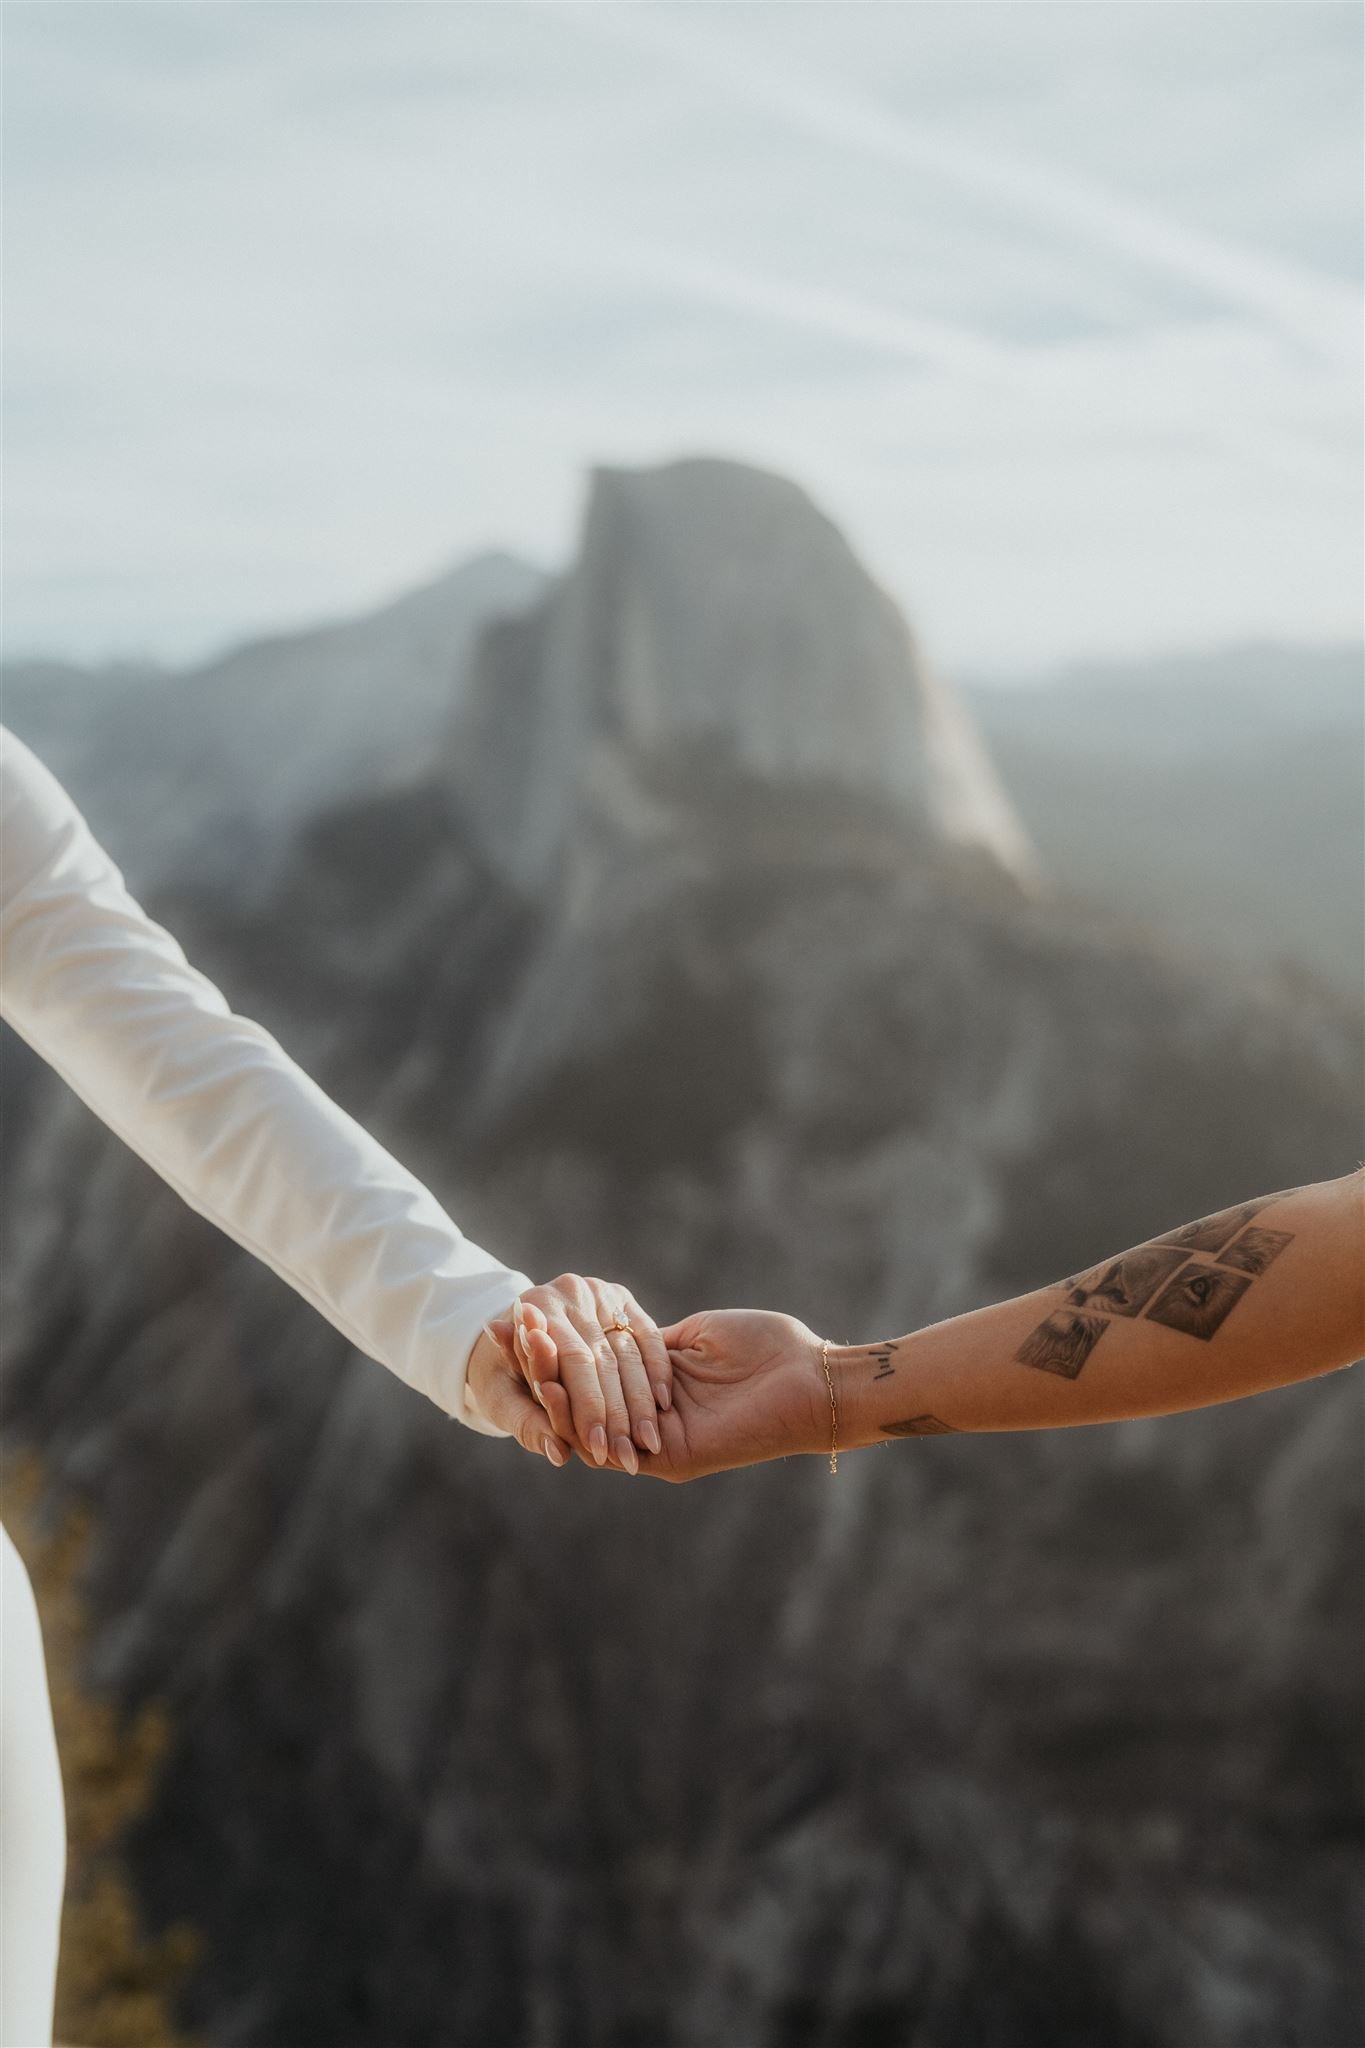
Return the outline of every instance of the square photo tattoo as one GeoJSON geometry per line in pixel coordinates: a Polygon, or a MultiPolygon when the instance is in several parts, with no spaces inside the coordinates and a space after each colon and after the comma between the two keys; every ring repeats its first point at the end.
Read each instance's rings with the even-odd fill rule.
{"type": "Polygon", "coordinates": [[[1249,1278],[1210,1266],[1190,1264],[1170,1282],[1147,1312],[1149,1319],[1203,1340],[1211,1339],[1251,1283],[1249,1278]]]}
{"type": "Polygon", "coordinates": [[[1262,1275],[1278,1255],[1292,1240],[1292,1233],[1254,1227],[1246,1230],[1231,1243],[1219,1256],[1219,1263],[1254,1276],[1262,1275]]]}
{"type": "Polygon", "coordinates": [[[1078,1313],[1065,1309],[1055,1311],[1027,1337],[1016,1354],[1016,1361],[1072,1379],[1078,1377],[1095,1346],[1109,1325],[1106,1318],[1078,1313]]]}
{"type": "Polygon", "coordinates": [[[1135,1317],[1163,1283],[1171,1278],[1185,1260],[1184,1251],[1142,1246],[1079,1278],[1066,1298],[1072,1306],[1091,1308],[1100,1312],[1135,1317]]]}

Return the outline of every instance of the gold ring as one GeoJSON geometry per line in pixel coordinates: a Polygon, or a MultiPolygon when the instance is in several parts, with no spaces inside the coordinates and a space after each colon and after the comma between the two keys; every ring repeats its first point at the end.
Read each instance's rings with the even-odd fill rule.
{"type": "Polygon", "coordinates": [[[633,1335],[633,1327],[628,1316],[619,1312],[614,1319],[603,1326],[605,1332],[621,1331],[633,1335]]]}

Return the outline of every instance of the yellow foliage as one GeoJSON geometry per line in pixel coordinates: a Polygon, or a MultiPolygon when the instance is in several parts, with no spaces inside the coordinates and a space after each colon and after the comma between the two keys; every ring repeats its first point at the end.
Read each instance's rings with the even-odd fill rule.
{"type": "Polygon", "coordinates": [[[143,1929],[121,1846],[126,1829],[148,1806],[171,1733],[165,1713],[152,1705],[127,1718],[85,1685],[84,1671],[89,1625],[79,1580],[90,1537],[89,1512],[68,1505],[57,1513],[47,1511],[41,1466],[28,1456],[7,1466],[3,1518],[32,1580],[42,1624],[55,1731],[62,1769],[67,1821],[67,1868],[56,2011],[56,2037],[84,2048],[197,2048],[174,2022],[174,1999],[199,1955],[199,1936],[185,1925],[153,1938],[143,1929]]]}

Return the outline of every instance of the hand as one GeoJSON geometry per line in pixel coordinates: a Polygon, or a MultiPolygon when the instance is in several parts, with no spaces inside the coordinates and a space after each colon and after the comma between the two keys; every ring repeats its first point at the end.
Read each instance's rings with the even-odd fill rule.
{"type": "MultiPolygon", "coordinates": [[[[661,1450],[642,1459],[640,1470],[675,1483],[718,1471],[792,1455],[829,1451],[831,1416],[819,1337],[804,1324],[786,1314],[747,1310],[719,1310],[692,1315],[660,1333],[673,1362],[672,1403],[659,1418],[661,1450]]],[[[538,1369],[547,1341],[537,1334],[529,1339],[538,1369]]]]}
{"type": "Polygon", "coordinates": [[[526,1451],[543,1456],[555,1467],[566,1465],[574,1445],[558,1437],[542,1409],[532,1398],[512,1347],[512,1320],[490,1324],[479,1337],[470,1354],[466,1374],[466,1392],[482,1418],[511,1435],[526,1451]]]}
{"type": "MultiPolygon", "coordinates": [[[[640,1453],[657,1454],[661,1448],[659,1421],[671,1402],[672,1365],[657,1326],[624,1286],[566,1273],[551,1283],[531,1289],[512,1304],[512,1315],[489,1325],[489,1334],[502,1346],[506,1362],[519,1366],[559,1446],[578,1448],[598,1466],[610,1463],[633,1475],[640,1469],[640,1453]]],[[[528,1419],[502,1385],[497,1392],[505,1411],[515,1413],[520,1426],[512,1431],[524,1445],[528,1419]]],[[[559,1463],[543,1440],[545,1432],[530,1430],[534,1448],[559,1463]]],[[[488,1411],[477,1387],[474,1396],[490,1419],[511,1426],[488,1411]]]]}

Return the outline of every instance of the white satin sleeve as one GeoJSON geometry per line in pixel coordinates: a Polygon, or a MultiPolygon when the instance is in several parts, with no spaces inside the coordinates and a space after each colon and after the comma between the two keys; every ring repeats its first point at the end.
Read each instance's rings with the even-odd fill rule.
{"type": "Polygon", "coordinates": [[[23,743],[0,727],[0,1013],[110,1127],[194,1208],[276,1272],[355,1345],[453,1416],[488,1435],[503,1435],[477,1413],[465,1385],[468,1357],[484,1323],[532,1284],[468,1240],[427,1190],[306,1076],[265,1029],[233,1012],[217,987],[190,966],[176,940],[144,913],[66,792],[23,743]]]}

